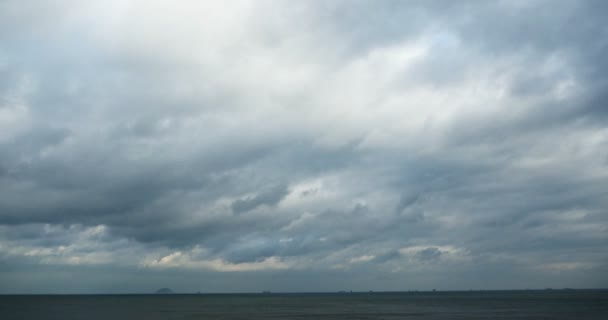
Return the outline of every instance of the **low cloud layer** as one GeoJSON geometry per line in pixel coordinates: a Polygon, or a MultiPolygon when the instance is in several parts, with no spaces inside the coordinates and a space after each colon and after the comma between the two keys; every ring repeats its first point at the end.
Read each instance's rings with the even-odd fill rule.
{"type": "Polygon", "coordinates": [[[232,1],[226,4],[211,2],[42,0],[28,4],[12,0],[0,2],[0,292],[150,292],[162,286],[183,292],[465,289],[572,287],[606,287],[608,283],[608,85],[606,5],[603,1],[419,1],[232,1]]]}

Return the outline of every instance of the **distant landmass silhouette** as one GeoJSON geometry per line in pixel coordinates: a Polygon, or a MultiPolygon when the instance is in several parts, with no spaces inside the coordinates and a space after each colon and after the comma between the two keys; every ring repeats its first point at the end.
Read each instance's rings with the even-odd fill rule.
{"type": "Polygon", "coordinates": [[[167,288],[161,288],[156,291],[156,294],[172,294],[174,293],[171,289],[167,288]]]}

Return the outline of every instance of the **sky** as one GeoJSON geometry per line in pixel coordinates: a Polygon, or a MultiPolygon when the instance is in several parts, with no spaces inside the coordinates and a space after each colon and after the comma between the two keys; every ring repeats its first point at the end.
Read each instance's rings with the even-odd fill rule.
{"type": "Polygon", "coordinates": [[[148,293],[167,286],[177,292],[224,292],[376,290],[444,290],[608,287],[608,24],[608,1],[515,0],[511,1],[322,1],[0,0],[0,293],[148,293]]]}

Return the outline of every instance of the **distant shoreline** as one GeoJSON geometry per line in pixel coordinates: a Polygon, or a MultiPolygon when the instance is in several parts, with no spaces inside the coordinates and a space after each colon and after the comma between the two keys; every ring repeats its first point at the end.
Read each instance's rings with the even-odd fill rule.
{"type": "Polygon", "coordinates": [[[173,296],[234,295],[269,296],[276,295],[354,295],[409,294],[413,295],[420,294],[434,294],[457,293],[531,293],[529,292],[542,293],[556,292],[554,293],[589,291],[587,292],[608,291],[608,288],[547,288],[543,289],[498,289],[476,290],[417,290],[395,291],[323,291],[285,292],[218,292],[202,292],[182,293],[178,292],[168,293],[77,293],[0,293],[0,296],[164,296],[162,297],[173,296]]]}

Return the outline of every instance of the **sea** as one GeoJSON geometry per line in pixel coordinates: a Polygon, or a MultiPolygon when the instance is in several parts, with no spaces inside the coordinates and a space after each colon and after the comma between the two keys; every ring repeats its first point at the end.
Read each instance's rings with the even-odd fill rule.
{"type": "Polygon", "coordinates": [[[443,319],[608,319],[608,290],[527,290],[523,291],[406,292],[276,293],[241,294],[159,294],[127,295],[0,295],[0,319],[6,320],[49,319],[93,319],[106,320],[139,319],[151,320],[160,319],[423,319],[428,320],[443,319]]]}

